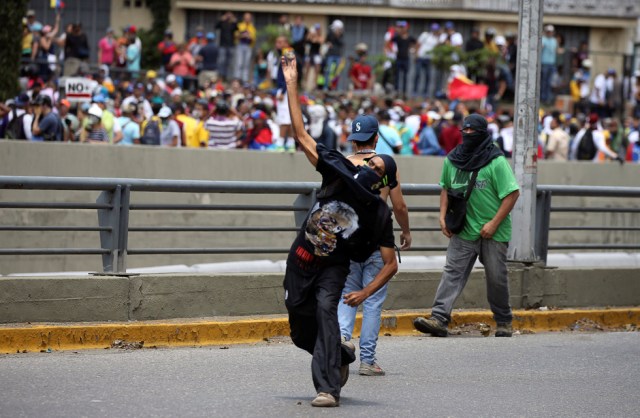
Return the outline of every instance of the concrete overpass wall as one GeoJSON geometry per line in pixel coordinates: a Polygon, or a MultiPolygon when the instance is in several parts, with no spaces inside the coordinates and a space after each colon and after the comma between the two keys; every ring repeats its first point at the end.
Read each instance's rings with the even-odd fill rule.
{"type": "MultiPolygon", "coordinates": [[[[146,275],[129,277],[0,277],[0,323],[49,322],[79,322],[143,320],[277,314],[285,313],[282,284],[283,274],[173,275],[146,275]]],[[[511,305],[516,309],[537,306],[572,307],[613,306],[640,306],[640,283],[638,269],[575,269],[511,268],[510,273],[511,305]]],[[[440,278],[440,271],[400,272],[390,283],[389,292],[384,309],[430,309],[440,278]]],[[[475,269],[455,307],[488,309],[483,269],[475,269]]]]}

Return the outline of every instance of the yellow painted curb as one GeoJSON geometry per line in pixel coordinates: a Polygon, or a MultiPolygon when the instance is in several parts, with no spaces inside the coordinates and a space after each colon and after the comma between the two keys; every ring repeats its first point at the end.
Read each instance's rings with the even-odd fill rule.
{"type": "MultiPolygon", "coordinates": [[[[113,341],[120,340],[131,342],[144,341],[144,347],[157,346],[192,346],[255,343],[272,337],[289,335],[289,324],[286,316],[273,316],[268,318],[244,320],[215,321],[167,322],[149,322],[110,324],[65,324],[14,326],[0,327],[0,353],[32,352],[50,349],[57,350],[99,349],[110,347],[113,341]]],[[[612,309],[537,311],[514,310],[514,330],[528,330],[536,332],[566,330],[577,321],[586,319],[607,327],[623,327],[628,324],[640,325],[640,308],[618,308],[612,309]]],[[[413,319],[419,316],[429,316],[429,311],[413,311],[411,312],[387,312],[382,315],[381,333],[396,336],[421,334],[413,328],[413,319]]],[[[451,326],[455,327],[463,324],[482,322],[493,325],[492,315],[490,311],[456,311],[453,315],[451,326]]],[[[358,315],[354,334],[358,336],[362,317],[358,315]]]]}
{"type": "MultiPolygon", "coordinates": [[[[514,310],[513,329],[518,330],[525,330],[537,332],[566,330],[578,321],[586,319],[607,327],[623,327],[629,324],[640,325],[640,308],[616,308],[614,309],[592,309],[586,310],[568,309],[549,311],[525,310],[514,310]]],[[[418,313],[413,312],[399,314],[383,315],[380,334],[401,335],[411,335],[420,334],[413,326],[413,320],[418,316],[428,317],[430,312],[418,313]]],[[[481,322],[496,326],[491,311],[454,311],[450,327],[454,327],[466,324],[481,322]]]]}

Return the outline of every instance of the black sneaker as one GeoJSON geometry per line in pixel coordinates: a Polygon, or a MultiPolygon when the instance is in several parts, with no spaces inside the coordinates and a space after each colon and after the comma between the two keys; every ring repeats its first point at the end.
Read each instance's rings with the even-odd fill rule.
{"type": "Polygon", "coordinates": [[[503,323],[497,323],[496,334],[495,332],[495,337],[512,337],[513,332],[512,327],[512,323],[510,322],[507,322],[503,323]]]}
{"type": "Polygon", "coordinates": [[[419,317],[413,320],[413,324],[416,329],[421,332],[431,334],[437,337],[447,337],[448,333],[447,326],[440,321],[434,317],[427,318],[419,317]]]}

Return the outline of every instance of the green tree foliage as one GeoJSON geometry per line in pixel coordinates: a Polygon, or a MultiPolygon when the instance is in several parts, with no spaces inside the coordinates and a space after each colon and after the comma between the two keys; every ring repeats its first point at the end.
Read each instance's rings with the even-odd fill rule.
{"type": "Polygon", "coordinates": [[[19,86],[18,81],[19,77],[21,53],[22,23],[22,18],[25,16],[27,7],[27,0],[3,0],[0,9],[0,43],[2,50],[0,57],[0,100],[4,101],[15,96],[19,90],[19,86]]]}
{"type": "Polygon", "coordinates": [[[259,45],[259,49],[266,55],[268,52],[274,48],[276,38],[281,35],[285,35],[289,38],[289,42],[291,42],[290,36],[287,32],[282,29],[280,25],[272,24],[266,26],[262,28],[258,31],[256,36],[257,40],[256,44],[259,45]]]}
{"type": "Polygon", "coordinates": [[[469,74],[482,75],[484,69],[489,61],[493,58],[497,58],[499,55],[485,48],[474,51],[466,52],[458,48],[443,44],[433,48],[433,64],[442,71],[448,71],[453,64],[460,64],[464,66],[469,74]]]}
{"type": "Polygon", "coordinates": [[[152,26],[150,30],[143,29],[139,31],[138,35],[140,38],[143,46],[142,51],[142,59],[141,64],[142,68],[158,68],[161,64],[161,56],[156,46],[163,39],[165,30],[170,26],[171,0],[147,0],[146,4],[151,12],[153,20],[152,26]]]}

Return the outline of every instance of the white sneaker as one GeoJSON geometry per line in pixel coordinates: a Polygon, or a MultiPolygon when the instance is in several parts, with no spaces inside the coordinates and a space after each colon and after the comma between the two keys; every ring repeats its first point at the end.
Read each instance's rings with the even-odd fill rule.
{"type": "Polygon", "coordinates": [[[339,401],[332,395],[328,393],[319,392],[317,396],[311,403],[312,406],[317,407],[335,407],[339,406],[339,401]]]}

